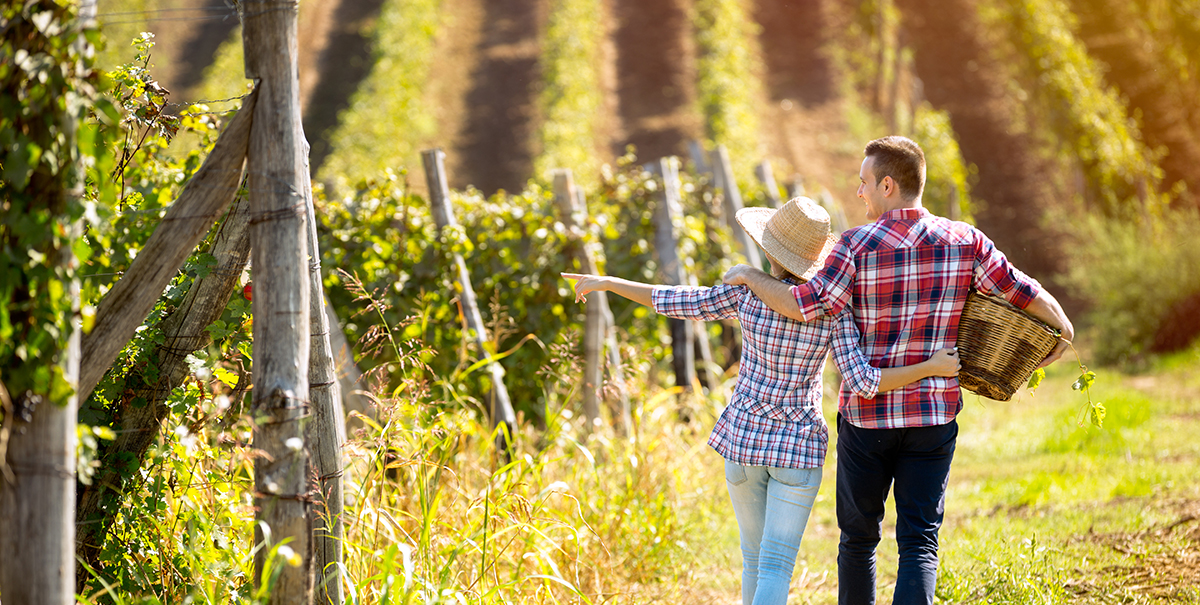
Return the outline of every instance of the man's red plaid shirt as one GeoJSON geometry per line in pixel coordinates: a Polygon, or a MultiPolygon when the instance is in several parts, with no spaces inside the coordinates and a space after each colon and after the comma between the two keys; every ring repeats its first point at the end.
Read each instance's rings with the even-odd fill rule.
{"type": "MultiPolygon", "coordinates": [[[[878,368],[898,367],[923,362],[939,349],[955,345],[961,313],[970,289],[999,296],[1024,310],[1039,293],[1041,285],[1012,266],[986,235],[968,224],[937,217],[920,207],[887,211],[876,222],[847,230],[834,248],[821,272],[808,282],[790,288],[806,320],[835,315],[849,306],[861,334],[863,351],[869,363],[878,368]]],[[[963,405],[957,378],[931,377],[867,399],[843,384],[839,396],[839,412],[853,425],[865,428],[895,428],[942,425],[952,421],[963,405]]]]}

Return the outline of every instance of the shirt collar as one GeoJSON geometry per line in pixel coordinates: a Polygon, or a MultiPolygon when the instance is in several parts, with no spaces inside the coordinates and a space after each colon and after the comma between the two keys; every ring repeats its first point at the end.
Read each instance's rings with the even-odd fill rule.
{"type": "Polygon", "coordinates": [[[883,213],[877,220],[877,222],[888,220],[918,220],[932,215],[924,206],[915,208],[904,208],[894,209],[883,213]]]}

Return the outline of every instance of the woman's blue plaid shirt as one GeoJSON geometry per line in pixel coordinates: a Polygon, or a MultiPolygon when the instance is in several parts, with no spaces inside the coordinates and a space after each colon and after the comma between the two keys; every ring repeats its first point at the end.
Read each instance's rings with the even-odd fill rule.
{"type": "Polygon", "coordinates": [[[848,310],[832,318],[821,317],[807,323],[795,321],[771,310],[745,286],[720,285],[712,287],[676,286],[654,288],[652,295],[653,308],[660,314],[680,319],[713,320],[737,317],[742,327],[742,350],[739,371],[729,403],[715,425],[708,443],[726,459],[743,465],[788,468],[810,468],[823,466],[828,442],[828,428],[822,413],[822,372],[830,348],[845,382],[866,397],[873,397],[878,387],[881,372],[868,364],[859,347],[860,334],[848,310]]]}

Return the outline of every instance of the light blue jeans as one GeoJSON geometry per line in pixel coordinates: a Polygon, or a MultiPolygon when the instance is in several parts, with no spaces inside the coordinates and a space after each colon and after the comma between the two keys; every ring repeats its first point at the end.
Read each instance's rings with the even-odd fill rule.
{"type": "Polygon", "coordinates": [[[738,524],[743,558],[742,605],[785,605],[798,549],[822,479],[822,468],[780,468],[757,466],[745,466],[726,460],[725,467],[727,484],[738,524]]]}

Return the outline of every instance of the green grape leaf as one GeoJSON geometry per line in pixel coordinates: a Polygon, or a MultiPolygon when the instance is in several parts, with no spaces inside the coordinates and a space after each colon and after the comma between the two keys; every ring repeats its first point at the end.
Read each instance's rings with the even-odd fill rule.
{"type": "Polygon", "coordinates": [[[1100,403],[1098,402],[1091,405],[1090,416],[1091,424],[1101,429],[1106,412],[1106,408],[1100,403]]]}
{"type": "Polygon", "coordinates": [[[1094,372],[1086,371],[1072,384],[1072,390],[1081,391],[1089,389],[1094,382],[1095,378],[1094,372]]]}
{"type": "Polygon", "coordinates": [[[1045,377],[1045,368],[1037,368],[1032,374],[1029,379],[1027,386],[1029,390],[1036,390],[1045,377]]]}

